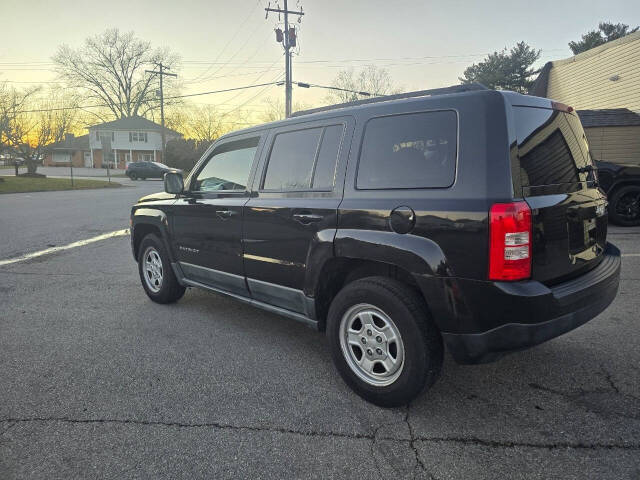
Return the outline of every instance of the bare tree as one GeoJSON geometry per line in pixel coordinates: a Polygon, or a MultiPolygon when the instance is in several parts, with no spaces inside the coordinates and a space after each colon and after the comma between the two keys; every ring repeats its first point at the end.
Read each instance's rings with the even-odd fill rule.
{"type": "MultiPolygon", "coordinates": [[[[277,97],[275,98],[269,97],[263,100],[265,107],[262,113],[258,114],[258,119],[262,122],[269,122],[281,120],[285,118],[285,106],[282,97],[277,97]]],[[[295,102],[293,106],[293,112],[307,109],[309,106],[300,102],[295,102]]]]}
{"type": "Polygon", "coordinates": [[[39,87],[35,87],[21,91],[14,88],[7,87],[6,83],[0,84],[0,153],[11,155],[14,159],[15,174],[18,175],[18,164],[16,158],[17,149],[16,144],[17,137],[16,132],[19,120],[23,118],[23,112],[36,93],[40,90],[39,87]]]}
{"type": "Polygon", "coordinates": [[[225,117],[212,105],[204,105],[199,107],[195,107],[191,109],[187,124],[190,136],[198,142],[204,142],[211,143],[225,133],[231,130],[225,121],[225,117]]]}
{"type": "Polygon", "coordinates": [[[38,100],[34,94],[38,91],[33,89],[25,92],[14,91],[13,95],[21,102],[18,108],[4,127],[3,140],[14,153],[24,159],[28,173],[32,174],[36,172],[39,161],[47,145],[64,140],[65,135],[76,127],[77,108],[78,98],[73,94],[53,90],[43,95],[44,100],[38,100]]]}
{"type": "MultiPolygon", "coordinates": [[[[385,95],[398,93],[402,90],[395,85],[388,70],[374,65],[370,65],[365,67],[358,73],[352,68],[339,71],[331,85],[338,88],[355,91],[362,91],[377,95],[385,95]]],[[[366,97],[359,95],[355,92],[339,91],[335,90],[328,94],[325,100],[329,103],[344,103],[361,99],[366,97]]]]}
{"type": "Polygon", "coordinates": [[[158,106],[155,89],[156,83],[155,75],[145,73],[145,69],[152,68],[154,64],[160,62],[170,67],[176,67],[179,58],[166,49],[152,49],[150,43],[137,38],[133,32],[122,33],[117,29],[109,29],[101,34],[88,38],[81,48],[73,48],[67,45],[60,46],[53,59],[60,77],[71,86],[79,89],[98,104],[103,105],[118,119],[138,115],[142,116],[158,106]]]}

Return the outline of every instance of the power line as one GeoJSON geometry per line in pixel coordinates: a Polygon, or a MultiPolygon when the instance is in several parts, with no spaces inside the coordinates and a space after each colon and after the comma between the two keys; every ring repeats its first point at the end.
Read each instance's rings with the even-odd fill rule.
{"type": "MultiPolygon", "coordinates": [[[[217,56],[215,62],[217,62],[227,48],[233,41],[238,34],[250,18],[257,7],[261,2],[261,0],[258,0],[254,7],[236,30],[233,35],[227,42],[217,56]]],[[[211,70],[212,66],[210,66],[207,70],[195,78],[194,80],[198,80],[207,75],[210,70],[211,70]]]]}
{"type": "MultiPolygon", "coordinates": [[[[330,59],[322,59],[300,60],[296,63],[340,63],[359,62],[382,61],[416,60],[427,59],[438,59],[464,57],[470,57],[485,56],[495,52],[483,52],[481,53],[476,53],[444,55],[434,55],[410,57],[386,57],[364,58],[330,59]]],[[[205,65],[220,65],[224,64],[235,65],[242,65],[248,63],[248,60],[241,60],[237,62],[223,62],[203,60],[186,60],[181,62],[182,64],[205,65]]],[[[55,62],[35,61],[30,62],[0,62],[0,66],[9,66],[13,65],[17,66],[26,65],[55,65],[55,62]]],[[[541,49],[542,52],[566,51],[566,48],[556,48],[554,49],[541,49]]],[[[265,61],[249,62],[250,63],[269,63],[265,61]]]]}
{"type": "Polygon", "coordinates": [[[371,93],[363,91],[359,91],[332,86],[326,86],[317,84],[313,84],[305,82],[294,81],[293,83],[297,85],[302,88],[309,88],[313,87],[347,92],[354,93],[363,96],[383,96],[375,93],[371,93]]]}
{"type": "MultiPolygon", "coordinates": [[[[272,81],[272,82],[225,89],[182,95],[164,97],[165,100],[172,99],[184,98],[207,95],[254,88],[276,85],[280,82],[277,81],[272,81]]],[[[15,113],[33,113],[46,112],[70,110],[96,108],[107,108],[110,106],[106,104],[97,104],[93,105],[90,105],[41,109],[22,110],[15,113]]],[[[125,105],[125,103],[115,103],[120,106],[125,105]]]]}
{"type": "MultiPolygon", "coordinates": [[[[245,64],[249,63],[264,47],[264,43],[268,40],[266,38],[254,51],[247,59],[245,62],[236,63],[237,67],[231,71],[233,72],[240,68],[257,68],[254,66],[249,66],[245,64]]],[[[187,83],[191,85],[196,84],[202,83],[215,78],[219,78],[220,77],[210,76],[206,79],[194,81],[188,81],[187,83]]],[[[227,62],[227,66],[231,64],[231,62],[227,62]]],[[[215,75],[216,71],[211,75],[215,75]]]]}

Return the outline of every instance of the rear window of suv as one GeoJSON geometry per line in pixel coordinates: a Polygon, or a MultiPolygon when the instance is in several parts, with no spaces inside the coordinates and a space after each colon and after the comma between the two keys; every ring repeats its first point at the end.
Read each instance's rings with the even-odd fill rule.
{"type": "Polygon", "coordinates": [[[524,185],[535,186],[574,183],[580,182],[579,170],[591,164],[586,138],[579,119],[574,115],[557,110],[528,107],[514,107],[514,112],[521,172],[524,185]]]}
{"type": "Polygon", "coordinates": [[[405,114],[374,118],[368,121],[366,125],[358,169],[356,185],[358,189],[440,188],[450,186],[454,183],[457,152],[457,114],[452,111],[435,111],[429,112],[405,114]]]}

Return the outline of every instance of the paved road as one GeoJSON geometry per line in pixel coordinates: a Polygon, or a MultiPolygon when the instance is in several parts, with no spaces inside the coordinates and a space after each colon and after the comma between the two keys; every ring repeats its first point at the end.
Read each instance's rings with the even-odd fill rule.
{"type": "MultiPolygon", "coordinates": [[[[411,478],[459,479],[530,478],[640,478],[640,342],[638,334],[640,256],[625,257],[620,296],[606,312],[581,328],[555,340],[488,365],[459,367],[447,355],[441,380],[408,408],[384,410],[364,402],[344,385],[331,364],[323,335],[296,323],[213,294],[191,290],[174,306],[152,304],[142,291],[125,236],[0,268],[0,479],[25,478],[411,478]]],[[[640,229],[615,229],[611,237],[627,253],[640,253],[640,229]]],[[[127,211],[101,222],[120,228],[127,211]]],[[[82,228],[101,229],[89,220],[82,228]]],[[[53,242],[44,228],[41,241],[53,242]]]]}
{"type": "Polygon", "coordinates": [[[129,226],[130,207],[142,196],[162,190],[162,183],[159,179],[133,182],[125,178],[120,178],[116,181],[126,186],[118,189],[105,189],[9,194],[0,195],[0,259],[11,257],[43,249],[53,245],[58,246],[129,226]]]}

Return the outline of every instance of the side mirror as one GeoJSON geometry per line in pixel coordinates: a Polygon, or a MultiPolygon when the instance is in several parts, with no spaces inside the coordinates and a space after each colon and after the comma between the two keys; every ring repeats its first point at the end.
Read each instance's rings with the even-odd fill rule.
{"type": "Polygon", "coordinates": [[[184,181],[181,173],[175,172],[167,172],[164,176],[164,188],[165,192],[172,194],[179,194],[183,192],[184,188],[184,181]]]}

